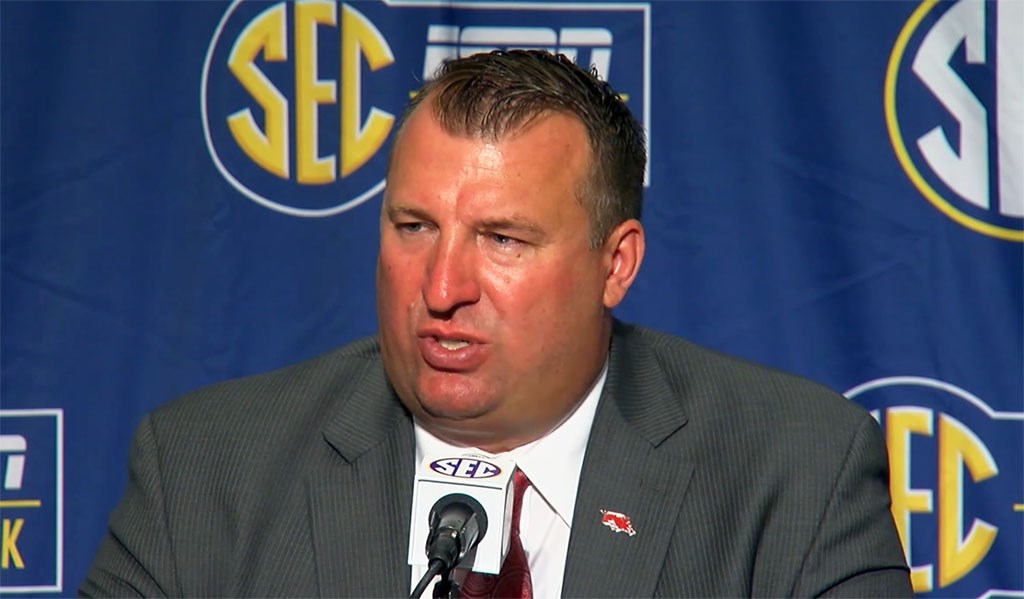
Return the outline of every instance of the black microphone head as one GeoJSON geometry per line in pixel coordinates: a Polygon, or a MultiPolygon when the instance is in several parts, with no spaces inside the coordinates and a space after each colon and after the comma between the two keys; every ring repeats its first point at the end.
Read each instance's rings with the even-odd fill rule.
{"type": "Polygon", "coordinates": [[[441,497],[431,508],[429,516],[430,532],[426,544],[428,563],[436,559],[443,561],[445,573],[456,567],[484,536],[488,524],[485,510],[477,500],[465,494],[454,493],[441,497]]]}

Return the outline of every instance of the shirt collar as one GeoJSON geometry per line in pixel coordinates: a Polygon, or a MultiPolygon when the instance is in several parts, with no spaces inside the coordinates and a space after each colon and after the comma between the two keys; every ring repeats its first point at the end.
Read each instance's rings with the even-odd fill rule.
{"type": "MultiPolygon", "coordinates": [[[[570,416],[557,427],[542,438],[528,444],[497,455],[513,460],[530,480],[534,488],[566,524],[571,527],[580,475],[587,443],[599,400],[606,380],[608,366],[607,359],[601,371],[582,401],[570,416]]],[[[434,436],[415,422],[416,458],[417,464],[421,465],[425,456],[464,451],[468,449],[452,445],[434,436]]]]}

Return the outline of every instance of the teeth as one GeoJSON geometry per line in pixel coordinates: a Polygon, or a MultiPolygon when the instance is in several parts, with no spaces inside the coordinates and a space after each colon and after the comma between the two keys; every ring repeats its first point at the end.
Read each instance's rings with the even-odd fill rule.
{"type": "Polygon", "coordinates": [[[470,344],[468,342],[459,340],[455,340],[439,339],[438,342],[440,346],[447,350],[454,351],[468,346],[470,344]]]}

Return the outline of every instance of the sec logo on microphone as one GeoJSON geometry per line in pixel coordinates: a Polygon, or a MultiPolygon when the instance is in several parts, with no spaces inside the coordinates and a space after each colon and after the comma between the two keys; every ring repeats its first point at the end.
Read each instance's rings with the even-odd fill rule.
{"type": "Polygon", "coordinates": [[[478,479],[491,478],[501,474],[501,469],[497,466],[487,461],[469,458],[444,458],[431,462],[430,467],[433,471],[446,476],[461,478],[478,479]]]}

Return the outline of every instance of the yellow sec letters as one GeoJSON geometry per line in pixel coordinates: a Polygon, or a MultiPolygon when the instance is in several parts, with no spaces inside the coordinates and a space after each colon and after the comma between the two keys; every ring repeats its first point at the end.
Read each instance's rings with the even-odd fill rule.
{"type": "Polygon", "coordinates": [[[289,178],[288,130],[288,101],[255,64],[256,56],[262,51],[265,61],[285,61],[287,57],[286,13],[284,4],[278,4],[266,10],[253,20],[241,33],[231,51],[228,62],[229,69],[239,82],[260,106],[265,114],[263,130],[257,125],[249,108],[242,109],[227,118],[231,133],[239,147],[255,162],[264,169],[282,178],[289,178]]]}
{"type": "Polygon", "coordinates": [[[361,103],[363,58],[371,71],[377,71],[392,64],[395,59],[385,38],[372,22],[348,3],[341,3],[340,29],[336,3],[326,0],[310,0],[295,3],[290,24],[294,78],[294,94],[283,93],[256,64],[260,55],[265,62],[287,62],[289,58],[288,4],[283,2],[266,9],[245,26],[235,42],[228,59],[229,71],[264,113],[263,124],[258,124],[250,108],[242,108],[226,118],[233,140],[247,157],[264,170],[286,180],[293,178],[290,164],[293,142],[295,162],[294,181],[304,185],[324,185],[352,174],[368,162],[385,144],[395,119],[394,115],[372,106],[364,123],[361,103]],[[339,79],[321,78],[318,39],[327,30],[340,36],[339,79]],[[337,153],[321,153],[319,108],[323,106],[337,106],[340,118],[337,153]],[[289,123],[293,117],[295,125],[294,141],[289,137],[289,123]],[[342,101],[338,102],[338,79],[342,101]]]}

